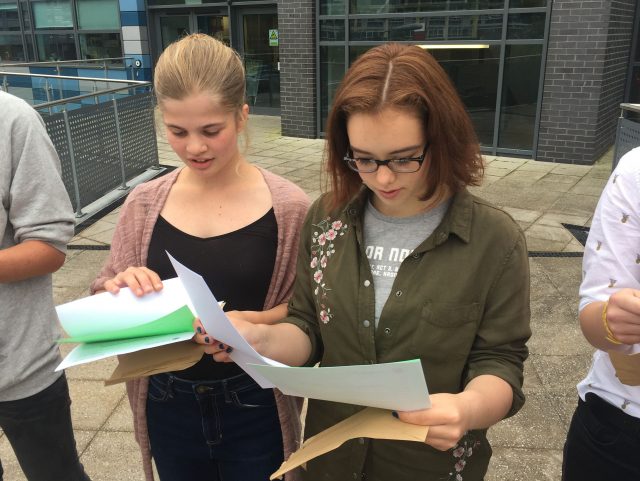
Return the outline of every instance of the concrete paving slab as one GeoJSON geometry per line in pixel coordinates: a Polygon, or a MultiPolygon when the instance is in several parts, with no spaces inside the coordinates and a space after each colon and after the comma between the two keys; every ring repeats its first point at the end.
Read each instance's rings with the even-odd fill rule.
{"type": "Polygon", "coordinates": [[[133,432],[133,417],[127,396],[124,396],[112,414],[108,419],[103,429],[106,431],[133,432]]]}
{"type": "Polygon", "coordinates": [[[125,390],[124,385],[104,386],[103,381],[75,380],[69,383],[70,393],[72,401],[71,409],[73,425],[75,429],[86,430],[97,430],[102,429],[104,424],[116,408],[125,395],[125,390]]]}
{"type": "Polygon", "coordinates": [[[93,481],[145,481],[141,466],[141,458],[138,446],[132,432],[123,432],[101,431],[93,440],[88,448],[80,458],[92,480],[93,481]]]}
{"type": "Polygon", "coordinates": [[[543,392],[537,393],[527,392],[525,404],[519,413],[512,417],[504,420],[492,427],[489,433],[489,439],[493,446],[500,447],[538,449],[562,449],[566,436],[566,431],[559,425],[559,415],[550,409],[550,398],[543,392]]]}
{"type": "Polygon", "coordinates": [[[562,454],[560,450],[546,449],[512,448],[504,448],[498,447],[494,449],[485,481],[559,481],[561,473],[562,454]]]}
{"type": "MultiPolygon", "coordinates": [[[[552,394],[554,398],[557,396],[577,396],[576,386],[584,377],[591,363],[591,350],[585,350],[583,354],[561,355],[543,355],[533,354],[531,357],[533,365],[544,387],[545,392],[552,394]]],[[[546,326],[550,329],[553,326],[546,326]]]]}

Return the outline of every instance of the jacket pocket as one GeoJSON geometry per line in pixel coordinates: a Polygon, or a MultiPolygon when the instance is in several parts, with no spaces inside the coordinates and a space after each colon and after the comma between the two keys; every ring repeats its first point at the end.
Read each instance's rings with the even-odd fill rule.
{"type": "Polygon", "coordinates": [[[411,346],[411,350],[414,355],[433,361],[442,361],[454,358],[462,358],[466,359],[470,351],[479,325],[481,314],[481,305],[477,303],[460,304],[456,303],[445,303],[429,301],[422,307],[420,317],[411,346]]]}

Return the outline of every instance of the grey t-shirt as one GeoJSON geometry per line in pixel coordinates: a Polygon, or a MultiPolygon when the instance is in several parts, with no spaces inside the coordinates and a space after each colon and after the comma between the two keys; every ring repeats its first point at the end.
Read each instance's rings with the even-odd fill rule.
{"type": "MultiPolygon", "coordinates": [[[[0,90],[0,230],[0,251],[33,239],[43,241],[64,253],[74,230],[74,216],[70,201],[60,176],[60,162],[39,114],[24,101],[0,90]]],[[[0,402],[22,399],[40,392],[54,382],[62,374],[53,370],[60,361],[59,350],[54,340],[60,336],[52,294],[52,275],[43,275],[16,282],[0,283],[0,402]]]]}
{"type": "Polygon", "coordinates": [[[403,260],[413,252],[426,238],[430,236],[442,220],[451,202],[447,201],[442,203],[436,207],[418,215],[407,217],[390,217],[382,214],[369,202],[365,210],[364,221],[364,239],[366,254],[370,264],[373,280],[375,296],[375,324],[377,328],[381,313],[391,291],[397,273],[403,260]]]}

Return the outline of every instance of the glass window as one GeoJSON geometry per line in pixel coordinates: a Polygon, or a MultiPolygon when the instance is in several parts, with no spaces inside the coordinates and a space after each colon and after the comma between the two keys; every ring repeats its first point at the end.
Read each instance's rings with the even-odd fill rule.
{"type": "Polygon", "coordinates": [[[502,15],[471,15],[466,16],[402,18],[390,19],[358,19],[350,20],[350,39],[357,41],[410,41],[433,40],[496,40],[501,38],[502,24],[502,15]]]}
{"type": "Polygon", "coordinates": [[[455,86],[473,122],[481,144],[491,146],[493,142],[493,137],[497,92],[500,46],[490,46],[489,48],[467,49],[446,49],[430,51],[447,73],[455,86]]]}
{"type": "Polygon", "coordinates": [[[70,0],[53,0],[51,1],[40,1],[32,3],[34,24],[36,29],[55,28],[73,28],[71,5],[70,0]]]}
{"type": "Polygon", "coordinates": [[[629,96],[628,103],[640,103],[640,67],[637,66],[632,68],[629,96]]]}
{"type": "Polygon", "coordinates": [[[506,47],[501,107],[500,124],[498,147],[516,149],[531,150],[533,145],[533,136],[538,97],[542,51],[542,45],[510,45],[506,47]]]}
{"type": "Polygon", "coordinates": [[[80,34],[79,38],[81,57],[83,59],[117,58],[122,57],[122,47],[120,39],[120,34],[116,33],[95,33],[93,34],[80,34]]]}
{"type": "Polygon", "coordinates": [[[396,13],[424,12],[435,11],[458,10],[474,10],[495,9],[504,8],[505,0],[408,0],[400,2],[391,2],[387,0],[350,0],[350,13],[355,14],[373,14],[396,13]]]}
{"type": "Polygon", "coordinates": [[[75,43],[73,34],[36,34],[36,44],[39,61],[73,60],[77,58],[75,43]]]}
{"type": "Polygon", "coordinates": [[[20,26],[18,12],[18,7],[16,3],[0,3],[0,31],[20,31],[20,26]]]}
{"type": "Polygon", "coordinates": [[[327,117],[332,104],[335,92],[343,77],[345,72],[345,51],[343,46],[320,46],[320,81],[321,97],[320,101],[321,107],[321,131],[325,131],[327,117]]]}
{"type": "Polygon", "coordinates": [[[337,20],[320,20],[320,41],[345,41],[345,23],[343,19],[337,20]]]}
{"type": "Polygon", "coordinates": [[[543,12],[539,13],[528,13],[510,14],[508,17],[508,26],[507,35],[508,39],[542,39],[544,36],[546,13],[543,12]]]}
{"type": "Polygon", "coordinates": [[[373,47],[369,46],[350,46],[349,49],[349,65],[350,65],[361,55],[371,48],[373,47]]]}
{"type": "Polygon", "coordinates": [[[526,8],[543,7],[547,7],[547,0],[510,0],[509,7],[512,8],[526,8]]]}
{"type": "Polygon", "coordinates": [[[102,30],[119,29],[120,25],[118,0],[77,0],[77,17],[78,29],[89,30],[102,30]]]}
{"type": "Polygon", "coordinates": [[[225,15],[216,14],[212,15],[197,15],[197,27],[199,33],[204,33],[213,37],[229,46],[230,46],[230,36],[229,17],[225,15]]]}
{"type": "Polygon", "coordinates": [[[345,0],[320,0],[320,15],[345,15],[345,0]]]}
{"type": "Polygon", "coordinates": [[[21,35],[0,35],[0,62],[10,62],[15,61],[17,62],[26,61],[23,48],[21,35]]]}
{"type": "Polygon", "coordinates": [[[33,41],[31,34],[27,34],[24,38],[27,48],[27,56],[26,61],[37,61],[35,54],[34,48],[33,41]]]}

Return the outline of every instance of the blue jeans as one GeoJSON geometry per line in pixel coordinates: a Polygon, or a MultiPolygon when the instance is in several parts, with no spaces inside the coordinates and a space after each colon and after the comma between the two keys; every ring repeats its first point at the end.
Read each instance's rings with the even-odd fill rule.
{"type": "Polygon", "coordinates": [[[171,374],[161,374],[150,377],[149,390],[147,401],[147,421],[152,455],[162,481],[266,481],[272,473],[279,468],[283,460],[282,435],[273,390],[261,388],[245,373],[228,379],[213,381],[189,381],[178,378],[171,374]]]}
{"type": "MultiPolygon", "coordinates": [[[[53,384],[37,394],[20,400],[0,402],[0,425],[11,445],[24,474],[29,481],[90,481],[78,457],[71,420],[69,391],[66,378],[63,373],[53,384]]],[[[0,462],[0,481],[3,479],[3,470],[0,462]]]]}

